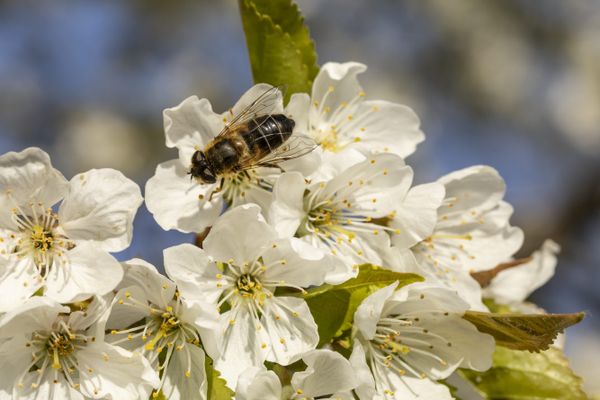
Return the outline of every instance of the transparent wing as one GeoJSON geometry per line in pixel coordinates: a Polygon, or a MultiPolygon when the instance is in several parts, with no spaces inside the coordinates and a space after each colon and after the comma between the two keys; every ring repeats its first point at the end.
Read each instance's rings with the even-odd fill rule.
{"type": "Polygon", "coordinates": [[[313,151],[319,145],[311,137],[301,134],[294,134],[285,142],[279,147],[274,150],[269,154],[259,159],[252,159],[244,160],[241,164],[244,170],[259,167],[276,167],[279,163],[301,157],[313,151]]]}
{"type": "Polygon", "coordinates": [[[234,116],[232,120],[228,122],[218,136],[222,136],[234,131],[239,127],[244,125],[256,117],[262,115],[271,114],[275,108],[276,104],[282,100],[282,87],[273,87],[265,91],[237,115],[234,116]]]}

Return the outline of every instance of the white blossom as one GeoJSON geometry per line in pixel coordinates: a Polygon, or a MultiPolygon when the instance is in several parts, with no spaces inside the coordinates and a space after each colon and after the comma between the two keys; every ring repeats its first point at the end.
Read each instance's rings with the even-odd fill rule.
{"type": "Polygon", "coordinates": [[[408,248],[424,238],[431,232],[435,223],[436,211],[443,195],[443,188],[438,184],[423,185],[411,188],[413,173],[410,167],[405,166],[401,158],[392,154],[377,154],[366,158],[359,154],[348,152],[345,155],[363,160],[348,167],[345,160],[325,166],[325,172],[319,171],[321,177],[330,176],[323,180],[315,177],[309,183],[298,173],[284,173],[274,186],[274,200],[269,213],[270,221],[281,236],[297,236],[317,247],[326,251],[343,262],[344,268],[336,267],[327,277],[328,283],[339,283],[356,276],[357,266],[364,263],[383,265],[383,254],[389,251],[391,243],[408,248]]]}
{"type": "Polygon", "coordinates": [[[509,260],[522,244],[523,236],[521,229],[510,225],[509,220],[513,210],[511,206],[502,200],[505,190],[505,183],[495,169],[485,166],[474,166],[448,174],[437,181],[445,186],[445,198],[437,210],[437,221],[432,232],[411,248],[414,255],[413,263],[405,261],[413,256],[404,253],[405,244],[394,251],[392,259],[402,260],[405,266],[413,264],[412,271],[426,276],[428,280],[456,290],[474,309],[488,311],[481,301],[481,286],[471,277],[470,272],[490,269],[503,262],[509,260]]]}
{"type": "Polygon", "coordinates": [[[454,291],[428,284],[415,284],[403,287],[396,292],[397,282],[373,293],[362,302],[355,314],[354,321],[354,349],[350,360],[355,367],[360,383],[356,391],[361,400],[382,399],[452,399],[448,388],[436,381],[447,377],[458,367],[482,370],[490,368],[495,344],[491,336],[478,332],[474,325],[461,318],[469,306],[454,291]]]}
{"type": "Polygon", "coordinates": [[[552,240],[548,239],[543,244],[540,249],[533,253],[530,261],[500,272],[483,291],[485,297],[493,299],[503,304],[511,305],[518,307],[528,298],[531,293],[546,283],[554,274],[557,262],[557,255],[560,250],[560,246],[552,240]]]}
{"type": "Polygon", "coordinates": [[[211,356],[216,357],[215,340],[212,335],[216,325],[216,313],[214,309],[206,310],[199,304],[191,305],[182,300],[174,283],[166,277],[158,273],[154,266],[139,259],[134,259],[124,263],[125,275],[114,301],[107,327],[111,332],[109,342],[142,353],[161,377],[160,385],[155,388],[155,392],[161,391],[167,399],[206,399],[207,383],[204,363],[205,354],[200,345],[201,337],[203,346],[208,348],[211,356]]]}
{"type": "Polygon", "coordinates": [[[340,354],[326,349],[309,351],[301,358],[307,366],[306,370],[294,373],[291,381],[290,394],[283,388],[275,372],[256,367],[249,368],[241,375],[236,388],[236,400],[311,400],[316,398],[323,399],[350,400],[354,398],[351,393],[358,383],[352,365],[340,354]]]}
{"type": "Polygon", "coordinates": [[[329,269],[322,252],[295,238],[279,239],[275,230],[262,219],[259,207],[253,204],[238,207],[226,213],[215,222],[201,249],[191,245],[179,245],[165,250],[165,269],[176,283],[183,297],[189,301],[207,304],[225,311],[220,315],[218,332],[220,357],[215,361],[215,365],[225,378],[229,386],[234,388],[239,374],[249,367],[262,365],[265,360],[271,361],[286,365],[296,360],[302,353],[314,349],[318,341],[317,327],[305,301],[297,297],[276,293],[275,289],[289,289],[302,292],[305,287],[322,284],[329,269]]]}
{"type": "Polygon", "coordinates": [[[6,311],[20,304],[42,287],[44,294],[61,302],[68,302],[86,298],[93,294],[103,295],[113,289],[119,282],[123,274],[121,266],[109,253],[123,250],[131,243],[133,218],[142,201],[139,187],[116,170],[108,169],[95,169],[76,175],[68,182],[60,172],[53,168],[48,155],[38,148],[29,148],[19,153],[11,152],[0,156],[0,290],[4,295],[0,297],[0,311],[6,311]]]}
{"type": "Polygon", "coordinates": [[[144,357],[104,342],[104,321],[106,303],[104,299],[96,298],[81,310],[76,310],[76,306],[64,306],[46,297],[37,296],[29,299],[13,311],[1,316],[0,322],[0,399],[92,399],[108,398],[128,400],[147,398],[158,383],[158,377],[144,357]]]}
{"type": "Polygon", "coordinates": [[[403,158],[414,152],[417,144],[424,140],[424,135],[419,128],[420,122],[416,114],[409,107],[381,100],[368,100],[357,79],[357,75],[365,71],[367,66],[356,62],[338,63],[329,62],[322,66],[313,84],[311,95],[303,94],[293,94],[286,110],[295,120],[300,130],[313,137],[325,152],[335,153],[351,148],[360,151],[366,155],[370,155],[374,152],[391,152],[403,158]]]}

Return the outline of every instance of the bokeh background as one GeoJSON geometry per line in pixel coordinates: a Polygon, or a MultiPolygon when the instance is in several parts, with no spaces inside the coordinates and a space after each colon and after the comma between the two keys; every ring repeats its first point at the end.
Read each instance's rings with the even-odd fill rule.
{"type": "MultiPolygon", "coordinates": [[[[556,277],[534,295],[534,300],[551,312],[588,311],[587,320],[569,331],[567,349],[575,370],[586,379],[586,388],[592,392],[600,392],[600,192],[600,3],[594,1],[528,0],[479,1],[475,0],[420,0],[390,1],[299,0],[317,47],[319,62],[356,60],[370,65],[362,80],[368,96],[404,103],[416,109],[428,138],[408,161],[414,167],[418,182],[430,181],[447,172],[475,164],[488,164],[498,169],[508,184],[507,198],[515,207],[513,222],[527,233],[522,255],[528,255],[550,236],[563,247],[556,277]]],[[[156,164],[174,157],[174,152],[164,146],[161,112],[193,94],[209,98],[217,111],[227,109],[252,82],[236,1],[135,1],[109,0],[101,1],[0,1],[0,153],[32,146],[42,146],[67,177],[94,167],[117,167],[141,185],[152,175],[156,164]]],[[[162,231],[144,207],[136,217],[134,241],[131,248],[117,256],[122,260],[138,255],[160,266],[164,247],[194,239],[189,235],[162,231]]]]}

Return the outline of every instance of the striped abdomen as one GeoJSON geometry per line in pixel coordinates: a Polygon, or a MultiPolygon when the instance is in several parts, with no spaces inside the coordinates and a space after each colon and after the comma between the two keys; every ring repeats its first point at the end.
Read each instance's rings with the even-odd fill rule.
{"type": "Polygon", "coordinates": [[[272,115],[264,115],[256,118],[249,122],[246,131],[240,133],[248,147],[249,152],[259,159],[267,155],[280,146],[291,136],[295,125],[295,121],[282,114],[274,114],[272,115]]]}

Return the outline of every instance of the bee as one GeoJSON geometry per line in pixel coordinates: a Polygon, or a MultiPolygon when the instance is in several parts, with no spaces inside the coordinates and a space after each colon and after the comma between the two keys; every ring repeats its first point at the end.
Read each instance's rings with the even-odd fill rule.
{"type": "Polygon", "coordinates": [[[317,147],[316,142],[309,137],[299,134],[291,135],[296,124],[294,120],[283,114],[274,112],[274,107],[281,98],[281,93],[277,87],[273,87],[263,93],[231,120],[216,137],[201,150],[196,150],[191,157],[191,167],[188,174],[202,183],[209,184],[215,183],[220,179],[220,185],[210,196],[222,189],[225,177],[260,167],[275,168],[284,171],[278,163],[300,157],[309,153],[317,147]]]}

